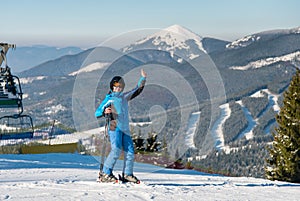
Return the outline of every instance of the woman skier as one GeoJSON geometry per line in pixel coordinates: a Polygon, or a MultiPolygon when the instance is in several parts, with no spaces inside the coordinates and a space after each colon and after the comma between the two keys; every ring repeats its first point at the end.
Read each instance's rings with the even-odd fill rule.
{"type": "Polygon", "coordinates": [[[134,155],[134,147],[130,132],[129,122],[128,107],[128,102],[140,94],[143,90],[146,80],[147,74],[142,68],[141,73],[141,77],[138,82],[137,86],[129,92],[123,92],[125,86],[125,82],[121,76],[116,76],[111,80],[110,85],[110,90],[104,99],[95,112],[95,116],[98,118],[106,115],[110,115],[111,120],[109,121],[108,132],[110,140],[111,146],[111,151],[106,159],[103,167],[103,171],[99,173],[99,182],[118,182],[118,180],[113,173],[113,169],[123,149],[124,151],[124,160],[123,175],[122,180],[125,182],[130,182],[139,183],[139,180],[133,175],[134,155]]]}

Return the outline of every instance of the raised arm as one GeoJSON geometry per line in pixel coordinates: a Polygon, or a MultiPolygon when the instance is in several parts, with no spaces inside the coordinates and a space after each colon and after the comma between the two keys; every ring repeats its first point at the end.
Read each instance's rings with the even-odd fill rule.
{"type": "Polygon", "coordinates": [[[140,78],[136,87],[130,91],[125,93],[124,95],[125,97],[128,101],[131,100],[137,96],[143,91],[145,84],[147,75],[145,71],[142,68],[141,73],[141,78],[140,78]]]}

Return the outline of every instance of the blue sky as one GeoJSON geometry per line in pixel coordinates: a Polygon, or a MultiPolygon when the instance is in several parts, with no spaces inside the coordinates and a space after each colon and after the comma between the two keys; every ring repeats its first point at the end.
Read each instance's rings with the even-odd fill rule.
{"type": "Polygon", "coordinates": [[[41,44],[58,46],[62,47],[71,45],[75,46],[88,47],[95,46],[108,38],[127,32],[139,29],[162,29],[175,24],[181,25],[204,37],[212,37],[231,41],[250,34],[273,29],[282,29],[300,27],[300,1],[296,0],[65,0],[0,0],[1,10],[1,28],[0,30],[1,42],[15,43],[19,46],[41,44]]]}

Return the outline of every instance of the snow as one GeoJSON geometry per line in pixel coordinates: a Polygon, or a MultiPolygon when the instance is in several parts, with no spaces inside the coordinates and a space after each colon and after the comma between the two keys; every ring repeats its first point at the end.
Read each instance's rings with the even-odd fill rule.
{"type": "MultiPolygon", "coordinates": [[[[250,112],[243,104],[241,100],[235,102],[241,105],[243,111],[248,122],[248,124],[246,128],[238,135],[238,139],[239,139],[245,136],[247,140],[253,138],[253,130],[258,123],[259,118],[262,116],[272,107],[274,111],[278,113],[280,109],[280,107],[278,103],[278,99],[280,95],[281,94],[275,94],[271,92],[267,89],[262,89],[250,95],[250,97],[256,98],[263,97],[265,92],[267,94],[269,103],[268,104],[268,105],[261,113],[259,117],[255,119],[254,120],[250,112]]],[[[267,128],[266,132],[268,133],[270,132],[269,128],[267,128]]]]}
{"type": "Polygon", "coordinates": [[[260,38],[260,36],[252,35],[248,35],[250,36],[246,36],[242,38],[232,42],[232,43],[226,45],[226,48],[229,49],[237,49],[241,47],[245,47],[256,41],[258,41],[260,38]]]}
{"type": "Polygon", "coordinates": [[[234,66],[230,67],[230,69],[237,70],[244,70],[255,69],[270,65],[281,61],[288,62],[286,61],[297,62],[295,61],[299,62],[300,60],[300,51],[295,51],[297,52],[290,53],[282,56],[265,58],[266,59],[262,59],[248,63],[247,65],[241,66],[234,66]]]}
{"type": "MultiPolygon", "coordinates": [[[[298,200],[300,193],[300,184],[296,184],[262,179],[242,177],[228,177],[203,173],[190,170],[184,170],[164,169],[156,166],[138,163],[135,164],[135,175],[142,180],[142,184],[105,184],[96,182],[96,178],[98,173],[99,163],[98,157],[75,154],[38,154],[36,155],[0,155],[0,200],[31,200],[29,201],[42,200],[129,200],[133,201],[138,200],[207,200],[270,200],[274,201],[279,200],[298,200]]],[[[115,174],[120,173],[122,166],[122,161],[117,162],[115,174]]]]}
{"type": "Polygon", "coordinates": [[[300,34],[300,27],[296,27],[298,28],[295,28],[291,30],[293,32],[291,33],[300,34]]]}
{"type": "Polygon", "coordinates": [[[24,78],[20,78],[20,83],[23,84],[28,84],[33,82],[33,81],[46,79],[48,77],[46,76],[39,76],[35,77],[30,77],[24,78]]]}
{"type": "Polygon", "coordinates": [[[85,72],[85,73],[87,72],[91,72],[97,70],[102,69],[111,63],[103,62],[96,62],[94,63],[93,63],[80,69],[77,71],[73,72],[68,75],[73,76],[75,76],[81,73],[85,72]]]}
{"type": "Polygon", "coordinates": [[[58,111],[62,111],[66,110],[66,107],[65,107],[60,104],[56,105],[54,105],[50,107],[46,107],[45,110],[46,110],[45,114],[49,115],[50,114],[54,114],[60,112],[58,111]]]}
{"type": "Polygon", "coordinates": [[[186,133],[185,142],[187,146],[191,148],[195,148],[196,149],[194,141],[194,137],[198,124],[200,117],[200,112],[196,112],[192,113],[189,119],[188,124],[188,129],[186,133]]]}
{"type": "Polygon", "coordinates": [[[231,112],[229,105],[229,103],[227,103],[220,106],[219,107],[221,110],[221,114],[214,124],[211,131],[215,139],[215,146],[218,150],[222,150],[229,154],[230,151],[229,146],[225,146],[225,143],[223,131],[223,126],[226,121],[230,116],[231,112]]]}
{"type": "Polygon", "coordinates": [[[9,127],[5,125],[0,125],[0,130],[4,130],[11,131],[16,129],[13,127],[9,127]]]}
{"type": "Polygon", "coordinates": [[[250,139],[253,138],[254,134],[253,136],[253,130],[256,125],[257,125],[257,121],[258,121],[257,119],[253,119],[251,114],[249,110],[243,105],[242,101],[237,101],[237,103],[241,105],[243,111],[248,122],[248,124],[246,128],[238,135],[237,139],[240,139],[244,137],[245,135],[246,139],[250,139]]]}
{"type": "MultiPolygon", "coordinates": [[[[183,27],[179,25],[173,25],[169,27],[140,40],[129,46],[123,48],[122,52],[127,52],[132,50],[132,49],[135,45],[139,45],[149,42],[147,41],[152,41],[152,44],[156,46],[160,50],[164,50],[170,52],[170,53],[173,58],[178,49],[179,50],[184,50],[188,51],[187,56],[189,59],[193,59],[199,56],[200,52],[205,53],[206,53],[206,51],[203,46],[202,43],[202,37],[183,27]],[[192,51],[187,43],[188,40],[194,41],[194,43],[198,46],[198,50],[196,54],[189,51],[192,51]]],[[[183,61],[179,61],[177,62],[181,62],[183,61]]]]}
{"type": "Polygon", "coordinates": [[[258,90],[260,91],[254,92],[254,93],[250,95],[250,97],[255,98],[259,98],[264,97],[264,95],[263,90],[258,90]]]}
{"type": "MultiPolygon", "coordinates": [[[[191,60],[199,56],[199,55],[194,54],[190,54],[190,57],[189,57],[191,60]]],[[[180,62],[179,61],[179,63],[180,63],[180,62]]]]}
{"type": "Polygon", "coordinates": [[[178,43],[176,44],[179,45],[179,49],[181,44],[183,47],[181,48],[185,48],[184,42],[188,39],[191,39],[195,41],[201,51],[206,52],[202,45],[202,37],[194,33],[186,28],[183,27],[179,25],[173,25],[163,30],[161,33],[167,32],[168,33],[175,33],[179,34],[176,38],[178,43]]]}
{"type": "MultiPolygon", "coordinates": [[[[267,89],[262,89],[257,91],[250,95],[250,97],[255,98],[263,97],[265,93],[266,95],[267,93],[269,103],[267,107],[261,113],[259,117],[255,119],[254,120],[249,110],[243,104],[241,100],[237,100],[236,103],[240,104],[248,123],[247,127],[240,133],[239,133],[237,138],[239,139],[245,136],[247,140],[253,138],[253,130],[258,123],[260,117],[261,117],[271,108],[276,112],[278,113],[280,111],[280,107],[278,101],[279,96],[280,98],[280,94],[275,94],[271,92],[267,89]]],[[[226,152],[224,153],[229,153],[234,150],[238,149],[239,148],[231,147],[225,144],[223,130],[223,126],[226,121],[230,116],[231,115],[231,111],[229,106],[229,102],[219,106],[221,113],[218,118],[214,123],[212,128],[211,129],[212,136],[214,137],[216,149],[221,150],[226,152]]],[[[265,129],[265,133],[270,133],[270,129],[271,125],[265,129]]],[[[196,156],[196,161],[201,159],[201,155],[197,158],[196,156]]]]}
{"type": "Polygon", "coordinates": [[[280,111],[280,107],[278,101],[278,100],[280,96],[280,94],[275,94],[271,92],[267,89],[265,89],[261,90],[268,94],[268,99],[271,104],[272,107],[274,111],[278,113],[280,111]]]}
{"type": "Polygon", "coordinates": [[[142,126],[147,126],[152,124],[152,122],[130,122],[130,125],[135,126],[144,127],[142,126]]]}
{"type": "Polygon", "coordinates": [[[251,35],[246,36],[240,39],[236,40],[231,43],[226,45],[226,48],[229,49],[237,49],[243,47],[245,47],[257,41],[262,39],[262,37],[270,35],[274,35],[289,34],[299,34],[300,32],[300,27],[295,27],[297,28],[289,29],[279,29],[267,31],[264,31],[257,34],[251,35]]]}
{"type": "MultiPolygon", "coordinates": [[[[265,92],[267,94],[269,103],[268,102],[268,106],[263,110],[258,118],[254,119],[253,118],[250,112],[242,103],[242,101],[236,101],[237,103],[241,105],[243,111],[246,117],[248,122],[248,126],[246,128],[243,132],[239,134],[238,138],[242,138],[244,136],[247,138],[245,139],[249,139],[253,138],[253,130],[258,123],[259,118],[262,117],[271,107],[277,114],[280,110],[280,107],[278,101],[280,94],[275,94],[269,91],[271,90],[268,89],[263,89],[253,93],[250,97],[258,98],[259,97],[263,97],[265,92]]],[[[270,129],[271,125],[269,125],[265,130],[266,133],[270,133],[270,129]]]]}

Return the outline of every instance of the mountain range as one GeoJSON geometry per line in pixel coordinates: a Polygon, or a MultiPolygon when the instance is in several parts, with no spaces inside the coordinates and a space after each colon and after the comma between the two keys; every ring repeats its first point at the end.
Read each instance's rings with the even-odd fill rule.
{"type": "Polygon", "coordinates": [[[10,63],[7,64],[13,68],[15,72],[21,72],[48,61],[50,60],[54,60],[62,56],[68,55],[72,55],[77,54],[84,50],[80,49],[82,48],[74,47],[67,47],[61,48],[53,47],[42,45],[37,45],[33,46],[26,46],[18,47],[12,50],[7,53],[7,58],[9,62],[10,63]]]}
{"type": "MultiPolygon", "coordinates": [[[[82,120],[81,129],[91,129],[98,125],[97,121],[93,116],[93,111],[106,94],[111,77],[117,74],[125,76],[127,87],[133,87],[139,76],[137,69],[143,68],[150,73],[144,93],[130,104],[131,120],[136,122],[145,121],[153,121],[152,129],[160,134],[160,140],[166,139],[170,142],[184,140],[184,136],[178,134],[186,132],[191,112],[200,112],[200,117],[192,137],[195,148],[188,149],[186,157],[206,156],[213,148],[229,152],[235,147],[250,141],[257,142],[270,141],[270,134],[275,124],[275,117],[282,100],[282,95],[300,62],[300,28],[267,31],[246,36],[233,42],[207,37],[203,37],[180,25],[174,25],[117,50],[107,47],[97,47],[71,55],[65,55],[58,58],[49,60],[19,73],[25,97],[24,102],[25,112],[32,116],[36,125],[55,119],[63,124],[73,128],[78,121],[82,120]],[[221,98],[214,92],[224,88],[224,93],[221,98]],[[164,123],[161,129],[155,127],[155,121],[164,123]],[[77,116],[71,113],[77,106],[80,111],[77,116]],[[74,97],[80,100],[86,101],[87,105],[80,105],[74,97]],[[157,118],[148,113],[156,110],[157,118]],[[80,78],[84,81],[78,84],[80,78]]],[[[135,128],[137,133],[141,128],[135,128]]]]}

